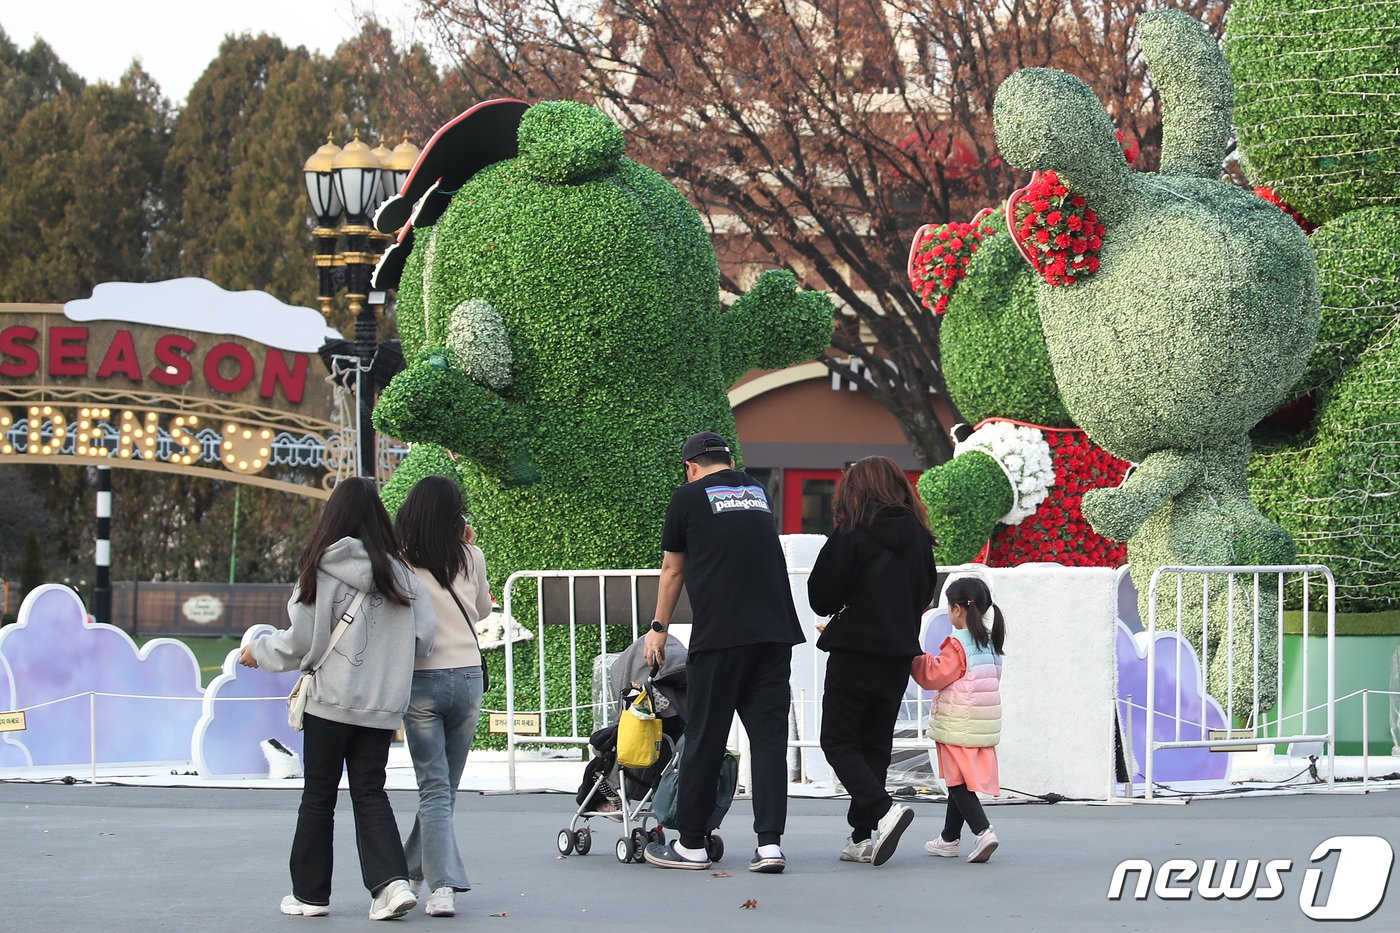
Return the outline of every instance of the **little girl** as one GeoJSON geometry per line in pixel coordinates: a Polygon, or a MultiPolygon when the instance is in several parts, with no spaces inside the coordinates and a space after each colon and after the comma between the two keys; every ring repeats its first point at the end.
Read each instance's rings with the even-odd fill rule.
{"type": "Polygon", "coordinates": [[[977,796],[979,791],[996,797],[1001,792],[995,748],[1000,736],[1001,706],[999,694],[1005,627],[1002,611],[993,604],[988,588],[981,579],[969,576],[956,579],[946,589],[950,620],[955,630],[942,644],[938,655],[922,654],[912,662],[911,676],[922,688],[938,690],[930,730],[935,741],[940,772],[948,788],[949,798],[945,826],[940,837],[925,843],[926,852],[941,857],[956,857],[964,821],[976,836],[968,862],[986,862],[999,844],[977,796]],[[994,619],[989,633],[986,620],[990,609],[994,619]]]}

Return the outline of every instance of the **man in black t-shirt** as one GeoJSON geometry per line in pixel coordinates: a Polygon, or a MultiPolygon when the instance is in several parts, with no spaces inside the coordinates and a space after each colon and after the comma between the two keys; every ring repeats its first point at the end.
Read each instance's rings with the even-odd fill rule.
{"type": "Polygon", "coordinates": [[[710,867],[706,844],[726,742],[733,716],[737,713],[750,739],[754,824],[758,845],[749,870],[777,874],[786,866],[779,843],[785,827],[787,800],[786,750],[792,645],[805,641],[793,605],[785,560],[764,486],[735,468],[728,442],[715,433],[705,432],[691,436],[681,448],[687,482],[675,490],[669,503],[662,536],[663,559],[655,617],[643,648],[652,664],[663,660],[667,628],[683,584],[688,591],[694,619],[687,660],[688,719],[679,781],[675,827],[681,838],[665,845],[647,845],[645,859],[658,867],[701,869],[710,867]]]}

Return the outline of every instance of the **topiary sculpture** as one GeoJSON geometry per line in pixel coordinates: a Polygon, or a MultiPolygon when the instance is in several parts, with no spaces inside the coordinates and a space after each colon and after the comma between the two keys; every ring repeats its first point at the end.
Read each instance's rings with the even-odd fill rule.
{"type": "MultiPolygon", "coordinates": [[[[453,452],[488,555],[497,595],[507,574],[521,569],[657,567],[661,524],[669,494],[681,479],[680,444],[693,432],[712,429],[736,441],[727,388],[750,368],[777,368],[819,356],[829,346],[834,310],[825,293],[799,291],[790,271],[770,271],[726,310],[720,306],[716,256],[698,212],[661,175],[624,157],[623,131],[599,110],[567,101],[535,104],[518,117],[518,155],[485,166],[463,181],[432,226],[405,232],[397,320],[409,366],[387,388],[374,411],[377,429],[426,447],[421,459],[405,462],[392,484],[407,489],[422,471],[445,468],[438,447],[453,452]]],[[[587,666],[599,649],[597,631],[577,631],[579,656],[587,666]]],[[[566,686],[569,676],[566,642],[546,666],[566,686]]],[[[537,641],[521,646],[527,667],[537,641]]],[[[417,210],[435,209],[432,191],[417,210]]],[[[517,620],[533,628],[533,613],[517,620]]]]}
{"type": "MultiPolygon", "coordinates": [[[[1140,464],[1118,488],[1094,490],[1083,497],[1083,511],[1098,532],[1128,543],[1129,562],[1140,588],[1143,617],[1150,611],[1146,584],[1154,570],[1165,565],[1288,564],[1295,555],[1288,533],[1256,511],[1245,484],[1251,429],[1283,401],[1302,373],[1318,332],[1317,268],[1303,233],[1288,217],[1252,193],[1217,181],[1229,136],[1233,95],[1229,71],[1214,39],[1193,19],[1177,11],[1158,11],[1139,18],[1140,41],[1164,105],[1161,174],[1134,173],[1125,165],[1109,117],[1084,81],[1053,69],[1025,69],[1010,76],[996,93],[994,117],[998,147],[1008,162],[1024,170],[1055,171],[1064,186],[1088,200],[1105,227],[1098,272],[1070,286],[1038,285],[1037,301],[1057,385],[1069,412],[1092,438],[1115,455],[1140,464]]],[[[1246,597],[1235,600],[1233,619],[1217,594],[1208,633],[1209,685],[1215,696],[1247,696],[1253,680],[1252,609],[1246,597]],[[1216,651],[1231,638],[1238,649],[1216,651]]],[[[1201,643],[1200,585],[1194,580],[1195,601],[1186,593],[1183,635],[1201,643]]],[[[1260,663],[1271,668],[1277,649],[1274,627],[1263,625],[1260,663]]],[[[1159,595],[1161,627],[1174,624],[1177,592],[1159,595]]],[[[1273,678],[1260,678],[1258,705],[1272,703],[1273,678]]]]}
{"type": "Polygon", "coordinates": [[[1280,523],[1297,540],[1300,560],[1333,568],[1339,611],[1370,612],[1400,608],[1400,427],[1394,413],[1400,410],[1400,150],[1396,146],[1396,101],[1400,99],[1400,2],[1307,4],[1294,0],[1235,0],[1225,44],[1239,98],[1236,118],[1244,168],[1254,184],[1271,187],[1278,205],[1322,224],[1311,235],[1321,285],[1321,322],[1317,346],[1286,414],[1302,413],[1290,423],[1278,416],[1288,431],[1261,437],[1264,447],[1251,465],[1251,489],[1262,512],[1280,523]]]}
{"type": "MultiPolygon", "coordinates": [[[[954,282],[935,301],[944,311],[940,327],[940,357],[950,396],[961,414],[977,427],[976,434],[959,442],[952,460],[924,472],[917,485],[936,535],[938,557],[944,565],[977,561],[993,566],[1013,566],[1030,561],[1052,561],[1071,566],[1119,566],[1125,561],[1125,547],[1094,532],[1080,511],[1080,499],[1086,490],[1119,483],[1128,465],[1099,448],[1073,424],[1058,394],[1035,300],[1037,274],[1020,256],[1000,211],[970,226],[984,228],[961,282],[954,282]],[[1051,476],[1038,478],[1026,467],[1048,456],[1051,476]]],[[[922,228],[915,238],[914,259],[948,243],[938,237],[949,225],[922,228]]],[[[927,304],[933,295],[916,261],[910,261],[911,279],[927,304]]]]}

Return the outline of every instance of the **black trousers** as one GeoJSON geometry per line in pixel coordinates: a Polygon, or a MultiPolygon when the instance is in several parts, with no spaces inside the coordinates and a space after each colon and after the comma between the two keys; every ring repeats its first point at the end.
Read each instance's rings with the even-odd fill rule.
{"type": "Polygon", "coordinates": [[[961,784],[948,787],[948,802],[942,839],[946,842],[957,842],[965,822],[972,832],[979,835],[987,829],[990,825],[980,801],[975,792],[961,784]]]}
{"type": "Polygon", "coordinates": [[[686,848],[704,847],[709,819],[714,809],[719,770],[732,720],[737,713],[749,737],[754,827],[760,845],[778,844],[785,827],[787,808],[787,742],[790,699],[791,645],[766,643],[690,653],[687,660],[687,687],[689,715],[685,731],[685,754],[680,766],[675,830],[686,848]]]}
{"type": "Polygon", "coordinates": [[[866,840],[893,802],[886,788],[886,776],[891,758],[894,728],[909,679],[910,657],[887,657],[839,650],[831,652],[827,659],[820,736],[821,747],[830,766],[851,797],[847,818],[855,841],[866,840]]]}
{"type": "Polygon", "coordinates": [[[290,859],[293,895],[306,904],[329,905],[332,884],[334,815],[342,771],[348,775],[363,883],[374,894],[391,881],[409,877],[400,835],[385,789],[385,772],[392,731],[345,724],[306,714],[304,721],[304,787],[290,859]]]}

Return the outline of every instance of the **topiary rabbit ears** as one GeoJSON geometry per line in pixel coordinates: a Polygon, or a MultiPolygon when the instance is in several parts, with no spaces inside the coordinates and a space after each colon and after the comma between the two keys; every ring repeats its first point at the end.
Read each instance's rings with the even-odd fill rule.
{"type": "Polygon", "coordinates": [[[376,229],[384,233],[398,232],[398,240],[381,256],[373,274],[372,285],[379,289],[391,288],[397,285],[412,245],[414,228],[433,225],[446,209],[457,190],[476,173],[494,163],[516,157],[518,153],[517,131],[528,104],[519,99],[496,99],[478,103],[439,128],[425,146],[399,193],[383,202],[375,213],[373,222],[376,229]]]}

